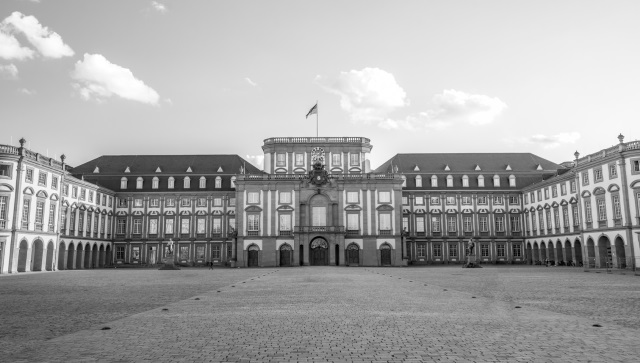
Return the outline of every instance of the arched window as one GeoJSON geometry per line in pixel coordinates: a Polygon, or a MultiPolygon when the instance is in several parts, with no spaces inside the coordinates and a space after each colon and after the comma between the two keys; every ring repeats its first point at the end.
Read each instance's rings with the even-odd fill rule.
{"type": "Polygon", "coordinates": [[[152,189],[158,189],[159,185],[159,179],[158,177],[154,177],[152,180],[152,189]]]}
{"type": "Polygon", "coordinates": [[[174,189],[174,183],[175,181],[174,177],[169,177],[168,182],[168,189],[174,189]]]}
{"type": "Polygon", "coordinates": [[[463,187],[469,187],[469,179],[467,175],[465,175],[462,177],[462,181],[463,187]]]}
{"type": "Polygon", "coordinates": [[[199,188],[206,188],[206,179],[203,175],[199,180],[199,188]]]}
{"type": "Polygon", "coordinates": [[[450,175],[448,175],[447,178],[447,187],[453,187],[453,177],[450,175]]]}
{"type": "Polygon", "coordinates": [[[215,188],[221,188],[222,180],[223,179],[219,176],[218,175],[215,179],[215,188]]]}
{"type": "Polygon", "coordinates": [[[479,175],[478,178],[478,185],[479,187],[483,187],[485,186],[484,183],[484,177],[483,175],[479,175]]]}
{"type": "Polygon", "coordinates": [[[437,176],[435,175],[434,174],[431,178],[431,187],[435,187],[434,188],[438,186],[437,176]]]}
{"type": "Polygon", "coordinates": [[[233,176],[231,178],[231,186],[232,188],[236,188],[236,183],[235,185],[236,178],[237,177],[233,176]]]}
{"type": "Polygon", "coordinates": [[[189,189],[190,187],[190,177],[185,177],[184,179],[183,186],[185,189],[189,189]]]}
{"type": "Polygon", "coordinates": [[[138,177],[136,181],[136,189],[142,189],[143,187],[143,179],[142,177],[138,177]]]}
{"type": "Polygon", "coordinates": [[[493,180],[494,187],[500,187],[500,179],[498,175],[494,175],[493,180]]]}
{"type": "Polygon", "coordinates": [[[415,179],[416,185],[416,187],[422,187],[422,177],[419,175],[417,175],[415,179]]]}
{"type": "Polygon", "coordinates": [[[510,175],[509,178],[509,186],[512,187],[516,187],[516,180],[515,175],[510,175]]]}
{"type": "Polygon", "coordinates": [[[126,177],[122,177],[121,180],[121,189],[127,189],[127,179],[126,177]]]}

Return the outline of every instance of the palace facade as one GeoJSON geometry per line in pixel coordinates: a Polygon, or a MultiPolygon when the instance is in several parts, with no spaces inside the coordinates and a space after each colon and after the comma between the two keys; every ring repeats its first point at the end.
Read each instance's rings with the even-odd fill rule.
{"type": "Polygon", "coordinates": [[[468,240],[475,239],[477,260],[483,263],[510,263],[576,265],[635,269],[640,261],[640,142],[625,142],[621,134],[617,145],[559,165],[530,153],[445,153],[398,154],[374,170],[370,165],[371,141],[363,137],[277,137],[264,140],[264,172],[237,155],[105,155],[75,167],[28,150],[23,139],[20,147],[0,145],[0,273],[162,264],[170,241],[174,241],[176,264],[242,267],[318,265],[357,266],[401,266],[423,264],[463,263],[468,240]]]}

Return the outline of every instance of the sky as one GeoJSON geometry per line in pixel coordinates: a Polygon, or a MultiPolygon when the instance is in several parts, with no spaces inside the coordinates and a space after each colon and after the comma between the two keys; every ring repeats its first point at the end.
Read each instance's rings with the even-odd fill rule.
{"type": "Polygon", "coordinates": [[[273,136],[316,136],[316,115],[304,116],[317,101],[319,136],[362,136],[372,139],[371,165],[376,167],[397,153],[530,152],[558,163],[571,160],[576,149],[584,156],[615,144],[621,132],[627,141],[640,139],[640,1],[543,0],[339,1],[81,0],[0,0],[0,144],[18,145],[17,140],[24,136],[30,149],[53,157],[65,153],[69,165],[78,165],[102,155],[143,154],[237,154],[260,166],[263,140],[273,136]]]}

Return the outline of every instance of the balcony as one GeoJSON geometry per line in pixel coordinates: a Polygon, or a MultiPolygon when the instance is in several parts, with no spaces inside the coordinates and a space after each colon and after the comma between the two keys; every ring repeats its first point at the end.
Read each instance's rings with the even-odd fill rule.
{"type": "Polygon", "coordinates": [[[522,236],[522,232],[520,231],[513,231],[511,234],[511,236],[515,237],[519,237],[522,236]]]}
{"type": "Polygon", "coordinates": [[[416,236],[423,237],[426,235],[425,231],[418,231],[417,233],[416,231],[416,236]]]}
{"type": "Polygon", "coordinates": [[[442,236],[442,232],[438,231],[433,231],[432,234],[433,237],[438,237],[442,236]]]}
{"type": "Polygon", "coordinates": [[[352,236],[356,235],[360,235],[360,230],[347,230],[346,234],[352,236]]]}
{"type": "Polygon", "coordinates": [[[605,220],[602,220],[598,221],[598,227],[601,228],[606,228],[607,226],[607,221],[605,220]]]}
{"type": "Polygon", "coordinates": [[[315,233],[319,232],[328,233],[344,233],[345,231],[344,226],[296,226],[294,230],[297,233],[315,233]]]}
{"type": "Polygon", "coordinates": [[[213,231],[212,234],[212,238],[218,238],[222,237],[222,235],[221,231],[213,231]]]}
{"type": "Polygon", "coordinates": [[[292,236],[292,234],[293,234],[291,230],[280,230],[279,232],[279,236],[292,236]]]}
{"type": "Polygon", "coordinates": [[[381,230],[383,229],[379,230],[379,235],[391,235],[391,230],[381,230]]]}
{"type": "Polygon", "coordinates": [[[506,235],[505,231],[496,231],[495,234],[497,236],[502,237],[506,235]]]}
{"type": "Polygon", "coordinates": [[[455,231],[449,231],[447,235],[450,237],[455,237],[459,234],[455,231]]]}
{"type": "Polygon", "coordinates": [[[255,230],[251,230],[253,231],[247,231],[247,236],[259,236],[260,232],[261,231],[255,230]]]}
{"type": "Polygon", "coordinates": [[[469,231],[465,231],[464,234],[465,237],[468,237],[473,236],[473,232],[469,231]]]}

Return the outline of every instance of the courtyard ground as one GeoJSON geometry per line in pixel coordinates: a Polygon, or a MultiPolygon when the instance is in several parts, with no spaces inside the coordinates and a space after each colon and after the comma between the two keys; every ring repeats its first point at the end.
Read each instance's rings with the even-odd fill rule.
{"type": "Polygon", "coordinates": [[[11,362],[75,361],[100,362],[177,361],[234,362],[426,362],[635,362],[640,355],[640,276],[586,273],[575,267],[486,266],[481,269],[463,269],[457,266],[419,268],[317,267],[266,269],[185,269],[178,271],[134,269],[85,270],[0,276],[0,360],[11,362]]]}

